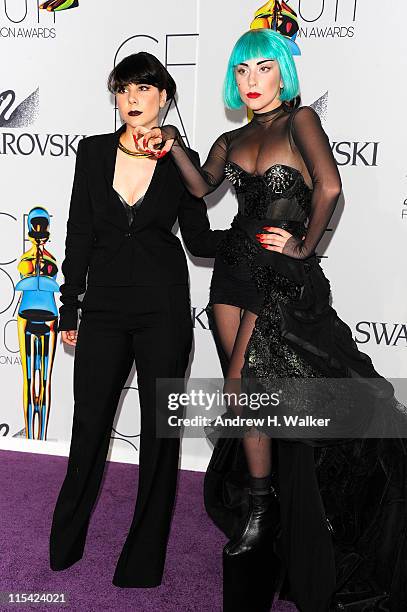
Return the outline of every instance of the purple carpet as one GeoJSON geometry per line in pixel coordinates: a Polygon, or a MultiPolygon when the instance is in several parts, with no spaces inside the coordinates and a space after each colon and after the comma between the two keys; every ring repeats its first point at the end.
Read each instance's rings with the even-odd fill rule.
{"type": "MultiPolygon", "coordinates": [[[[92,517],[83,558],[69,569],[59,572],[50,571],[48,559],[48,539],[53,508],[65,473],[67,459],[63,457],[6,451],[0,451],[0,486],[1,490],[0,507],[2,529],[0,565],[0,592],[20,592],[65,593],[67,604],[0,604],[0,610],[53,610],[143,612],[216,612],[222,609],[222,575],[221,552],[226,538],[211,522],[205,513],[202,497],[202,473],[181,471],[177,500],[170,538],[163,584],[156,589],[121,589],[113,586],[111,582],[116,564],[131,521],[135,503],[137,480],[137,465],[108,462],[101,493],[92,517]]],[[[288,602],[274,602],[273,612],[295,612],[296,608],[288,602]]]]}

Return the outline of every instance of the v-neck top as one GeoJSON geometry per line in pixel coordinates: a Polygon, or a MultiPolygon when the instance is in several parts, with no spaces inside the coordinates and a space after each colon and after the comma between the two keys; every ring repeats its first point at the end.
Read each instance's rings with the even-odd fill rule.
{"type": "MultiPolygon", "coordinates": [[[[189,284],[187,260],[180,240],[172,230],[178,219],[181,234],[186,246],[192,254],[198,257],[213,257],[223,236],[223,230],[211,231],[204,201],[191,196],[184,188],[179,174],[169,155],[157,160],[155,173],[143,202],[137,200],[137,195],[125,206],[113,188],[115,155],[117,155],[117,142],[121,131],[110,134],[100,134],[79,140],[75,167],[74,184],[69,208],[65,254],[62,270],[64,281],[61,285],[61,302],[59,330],[72,330],[78,327],[78,309],[83,307],[78,296],[91,287],[123,287],[136,286],[165,287],[165,298],[185,309],[186,318],[189,305],[171,287],[189,284]],[[129,226],[127,211],[136,216],[136,221],[129,226]],[[133,201],[136,208],[131,207],[133,201]]],[[[83,309],[86,313],[86,296],[83,309]]]]}
{"type": "Polygon", "coordinates": [[[144,198],[144,195],[139,198],[133,205],[129,205],[126,201],[118,191],[114,189],[114,190],[121,202],[126,212],[128,221],[130,227],[133,222],[140,208],[144,198]]]}

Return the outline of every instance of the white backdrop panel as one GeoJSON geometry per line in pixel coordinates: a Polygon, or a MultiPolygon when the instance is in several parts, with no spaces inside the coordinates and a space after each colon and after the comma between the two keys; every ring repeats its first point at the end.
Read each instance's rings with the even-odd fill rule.
{"type": "MultiPolygon", "coordinates": [[[[48,442],[27,442],[19,436],[24,426],[21,396],[21,377],[15,319],[17,299],[12,286],[19,279],[15,263],[29,244],[24,239],[24,215],[36,204],[45,206],[52,216],[50,250],[62,263],[66,223],[77,139],[83,135],[112,131],[119,126],[112,98],[106,91],[106,77],[115,61],[134,51],[147,49],[166,62],[178,85],[177,106],[172,107],[166,120],[177,124],[203,160],[217,135],[245,123],[244,111],[225,111],[221,96],[223,79],[228,56],[236,38],[248,28],[254,12],[261,4],[250,0],[214,2],[176,1],[155,3],[153,14],[148,4],[122,0],[118,11],[111,3],[80,2],[80,8],[55,15],[36,12],[36,0],[17,0],[0,6],[0,45],[7,62],[2,62],[0,90],[15,90],[16,102],[6,112],[4,101],[0,107],[0,149],[4,195],[0,210],[1,235],[0,256],[0,324],[3,330],[0,340],[0,376],[3,392],[0,420],[3,447],[67,454],[72,417],[72,352],[58,344],[52,383],[53,392],[48,442]],[[13,109],[39,87],[39,104],[31,103],[31,114],[19,128],[6,125],[13,109]],[[44,38],[31,35],[42,27],[44,38]]],[[[406,126],[402,111],[407,101],[407,88],[402,77],[407,44],[401,30],[407,13],[404,3],[397,2],[397,21],[379,23],[377,6],[364,0],[291,0],[290,5],[298,12],[301,29],[297,40],[303,55],[295,58],[300,76],[303,104],[311,104],[322,97],[320,110],[343,180],[343,196],[319,251],[325,272],[331,282],[334,309],[351,327],[360,348],[371,356],[379,372],[390,377],[403,377],[407,374],[406,349],[407,292],[404,277],[407,184],[404,148],[406,126]]],[[[188,256],[195,328],[195,339],[190,371],[193,377],[221,377],[221,372],[204,308],[207,304],[212,262],[188,256]]],[[[110,454],[112,458],[137,463],[139,424],[137,382],[134,370],[123,391],[110,454]]],[[[225,184],[207,199],[212,228],[227,228],[237,208],[231,189],[225,184]]],[[[182,466],[204,470],[211,452],[206,440],[184,440],[182,466]]]]}

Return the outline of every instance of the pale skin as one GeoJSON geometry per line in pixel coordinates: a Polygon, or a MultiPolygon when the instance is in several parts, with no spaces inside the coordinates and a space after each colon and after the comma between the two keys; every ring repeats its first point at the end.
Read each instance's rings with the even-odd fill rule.
{"type": "MultiPolygon", "coordinates": [[[[126,125],[126,130],[121,136],[120,141],[128,149],[132,151],[144,152],[145,150],[139,146],[134,136],[140,128],[147,133],[159,123],[159,110],[165,106],[167,99],[166,89],[160,90],[153,85],[140,83],[136,84],[130,83],[116,94],[116,102],[122,120],[126,125]],[[133,116],[128,114],[135,111],[140,111],[139,115],[133,116]]],[[[145,194],[151,181],[159,155],[157,151],[148,158],[142,158],[132,157],[118,149],[116,159],[113,183],[113,187],[126,201],[129,205],[133,205],[139,198],[145,194]]],[[[71,346],[76,346],[78,330],[61,331],[62,342],[71,346]]]]}
{"type": "MultiPolygon", "coordinates": [[[[282,81],[278,61],[260,57],[242,62],[235,67],[235,77],[239,93],[243,103],[252,111],[262,113],[270,111],[281,105],[280,94],[281,89],[284,85],[282,81]],[[260,94],[256,99],[249,96],[255,92],[260,94]]],[[[138,126],[134,132],[140,149],[151,152],[159,157],[170,151],[174,141],[170,139],[165,142],[164,146],[160,147],[162,141],[161,128],[149,129],[145,126],[138,126]]],[[[287,241],[292,235],[284,229],[266,225],[263,229],[268,233],[257,234],[257,238],[263,248],[281,253],[287,241]]]]}

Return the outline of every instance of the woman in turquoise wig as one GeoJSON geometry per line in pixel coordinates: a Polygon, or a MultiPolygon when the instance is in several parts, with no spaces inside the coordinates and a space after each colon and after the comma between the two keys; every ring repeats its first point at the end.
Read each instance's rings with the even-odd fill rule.
{"type": "Polygon", "coordinates": [[[244,427],[240,439],[223,430],[218,440],[205,478],[205,503],[211,517],[230,539],[224,550],[225,609],[265,610],[270,608],[273,591],[278,589],[279,568],[286,577],[284,590],[301,612],[325,612],[342,609],[357,610],[405,610],[407,597],[404,585],[407,574],[406,520],[406,444],[390,426],[397,422],[405,427],[405,420],[391,384],[377,373],[369,356],[358,350],[348,326],[330,305],[330,285],[315,253],[341,194],[341,181],[326,133],[316,112],[310,106],[299,106],[299,83],[292,54],[282,34],[258,28],[241,35],[231,53],[224,85],[224,102],[231,110],[244,105],[252,115],[251,122],[217,137],[203,166],[188,152],[177,129],[173,126],[138,131],[139,144],[161,156],[170,150],[190,193],[199,197],[214,191],[227,177],[235,189],[239,209],[217,251],[210,291],[209,309],[225,375],[225,391],[239,390],[228,410],[244,417],[238,398],[242,388],[268,391],[283,390],[279,416],[311,417],[324,414],[333,427],[301,433],[298,427],[285,431],[266,419],[275,414],[274,405],[257,410],[258,427],[244,427]],[[367,439],[364,429],[375,413],[386,414],[386,426],[367,439]]]}

